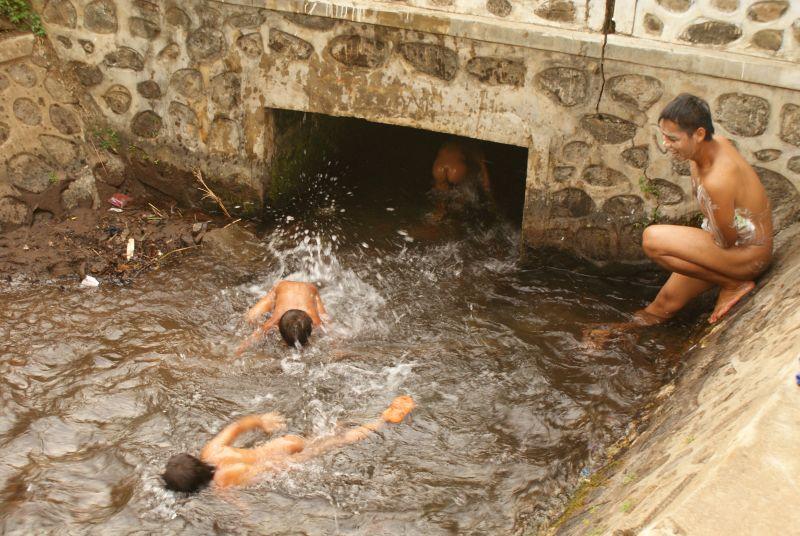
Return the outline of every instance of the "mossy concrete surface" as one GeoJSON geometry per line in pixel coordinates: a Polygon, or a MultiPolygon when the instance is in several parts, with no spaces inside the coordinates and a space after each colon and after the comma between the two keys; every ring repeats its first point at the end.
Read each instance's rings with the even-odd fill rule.
{"type": "Polygon", "coordinates": [[[311,114],[279,110],[273,110],[275,130],[275,152],[269,168],[269,181],[266,205],[274,207],[283,207],[311,187],[317,174],[336,157],[344,142],[343,124],[336,118],[319,114],[311,114]]]}
{"type": "Polygon", "coordinates": [[[553,534],[676,535],[798,534],[800,523],[800,388],[794,379],[800,368],[800,223],[778,234],[774,264],[758,284],[757,291],[721,323],[710,329],[684,358],[686,365],[675,384],[666,386],[662,392],[664,402],[653,412],[645,430],[633,441],[630,448],[590,486],[583,487],[579,501],[574,501],[569,512],[546,532],[553,534]]]}

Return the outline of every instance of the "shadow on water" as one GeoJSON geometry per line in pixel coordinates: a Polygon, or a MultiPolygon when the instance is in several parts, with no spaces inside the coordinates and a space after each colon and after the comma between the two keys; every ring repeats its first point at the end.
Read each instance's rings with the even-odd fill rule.
{"type": "Polygon", "coordinates": [[[410,148],[401,139],[386,152],[370,149],[370,158],[355,159],[321,176],[298,210],[287,208],[264,230],[258,255],[223,259],[198,256],[179,266],[142,277],[130,287],[7,289],[0,296],[0,334],[4,343],[0,368],[0,503],[2,532],[24,534],[50,529],[102,534],[127,532],[366,534],[471,534],[520,532],[542,516],[582,469],[600,461],[604,446],[620,435],[645,398],[658,388],[669,365],[664,357],[676,348],[678,325],[600,350],[583,345],[580,332],[593,322],[621,320],[653,295],[654,287],[606,280],[551,268],[519,267],[517,225],[500,220],[457,222],[424,236],[420,222],[431,206],[425,197],[437,137],[425,135],[410,148]],[[274,410],[286,415],[290,431],[314,437],[374,417],[398,394],[411,394],[419,404],[411,419],[364,441],[283,472],[268,475],[254,488],[222,494],[210,490],[186,498],[162,490],[158,475],[169,455],[182,451],[197,452],[230,418],[274,410]],[[318,329],[306,351],[287,350],[276,335],[238,358],[233,350],[249,330],[239,319],[247,308],[280,277],[316,282],[334,320],[325,333],[318,329]]]}

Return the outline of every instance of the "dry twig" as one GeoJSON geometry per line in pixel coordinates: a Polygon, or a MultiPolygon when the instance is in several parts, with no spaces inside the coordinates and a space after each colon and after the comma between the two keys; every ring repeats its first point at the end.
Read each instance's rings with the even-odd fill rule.
{"type": "Polygon", "coordinates": [[[209,198],[213,200],[219,206],[226,217],[230,219],[231,216],[224,205],[220,197],[211,190],[209,186],[205,182],[201,172],[199,169],[195,169],[193,173],[196,179],[202,186],[202,188],[198,188],[200,191],[205,192],[203,199],[209,198]]]}
{"type": "Polygon", "coordinates": [[[149,201],[148,204],[151,208],[156,216],[157,216],[162,219],[166,219],[161,211],[151,203],[149,201]]]}

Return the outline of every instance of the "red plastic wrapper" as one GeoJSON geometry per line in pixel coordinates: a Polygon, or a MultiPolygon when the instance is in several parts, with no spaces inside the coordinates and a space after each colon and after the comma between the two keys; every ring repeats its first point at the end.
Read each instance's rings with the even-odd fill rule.
{"type": "Polygon", "coordinates": [[[128,203],[134,199],[132,197],[122,193],[115,193],[109,198],[109,202],[114,206],[118,208],[122,208],[128,204],[128,203]]]}

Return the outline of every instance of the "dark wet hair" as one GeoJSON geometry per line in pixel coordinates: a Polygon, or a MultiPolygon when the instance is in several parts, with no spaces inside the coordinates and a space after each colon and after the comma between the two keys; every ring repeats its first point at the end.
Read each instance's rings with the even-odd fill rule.
{"type": "Polygon", "coordinates": [[[694,133],[698,128],[703,127],[706,133],[704,139],[706,141],[710,141],[714,132],[710,109],[708,103],[704,100],[696,96],[686,93],[682,93],[669,102],[660,114],[658,121],[667,120],[674,122],[685,132],[690,135],[694,133]]]}
{"type": "Polygon", "coordinates": [[[279,322],[279,331],[285,342],[291,347],[295,347],[298,341],[302,346],[306,344],[312,331],[312,319],[306,312],[296,309],[292,309],[283,314],[279,322]]]}
{"type": "Polygon", "coordinates": [[[174,491],[182,492],[195,493],[207,485],[212,479],[215,471],[214,467],[187,453],[173,455],[168,461],[166,467],[165,472],[161,475],[167,489],[174,491]]]}

